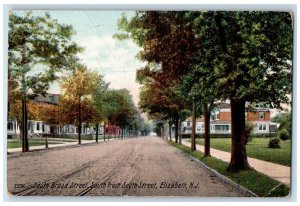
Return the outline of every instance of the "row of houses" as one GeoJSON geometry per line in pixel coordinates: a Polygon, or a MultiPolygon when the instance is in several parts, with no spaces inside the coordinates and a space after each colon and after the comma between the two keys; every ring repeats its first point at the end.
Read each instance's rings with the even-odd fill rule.
{"type": "MultiPolygon", "coordinates": [[[[41,136],[46,134],[63,135],[77,135],[78,133],[78,127],[73,125],[52,125],[48,123],[41,121],[29,120],[27,126],[28,130],[28,134],[30,137],[37,136],[41,136]]],[[[20,127],[17,121],[15,120],[8,120],[7,125],[7,135],[10,137],[17,137],[19,136],[21,132],[20,127]]],[[[96,127],[93,125],[87,125],[83,124],[81,134],[86,135],[92,135],[96,134],[96,127]]],[[[110,125],[106,125],[106,134],[110,135],[115,133],[119,135],[119,128],[116,126],[110,125]],[[115,128],[115,132],[113,132],[111,128],[115,128]]],[[[101,136],[103,134],[104,128],[103,124],[98,126],[98,132],[101,136]]]]}
{"type": "MultiPolygon", "coordinates": [[[[245,112],[246,120],[247,121],[254,125],[254,134],[267,134],[272,133],[276,131],[279,125],[276,123],[271,122],[271,109],[257,107],[245,112]]],[[[231,134],[231,109],[230,104],[226,103],[222,103],[217,106],[211,113],[210,126],[210,133],[215,134],[231,134]]],[[[182,122],[182,134],[190,134],[192,130],[192,117],[188,117],[185,121],[182,122]]],[[[204,119],[205,118],[201,117],[196,119],[195,130],[196,134],[200,134],[204,133],[204,119]]]]}
{"type": "MultiPolygon", "coordinates": [[[[28,132],[29,137],[33,137],[52,134],[57,135],[78,135],[78,127],[74,125],[69,124],[65,125],[56,125],[45,122],[38,120],[28,120],[27,126],[28,132]]],[[[101,135],[105,134],[110,135],[120,135],[121,129],[117,126],[103,123],[98,125],[98,134],[101,135]]],[[[19,123],[14,119],[8,119],[7,124],[7,133],[8,137],[13,138],[19,137],[21,132],[19,123]]],[[[54,104],[54,105],[58,104],[59,95],[55,94],[47,94],[44,96],[40,95],[34,98],[32,102],[44,104],[54,104]]],[[[96,135],[96,126],[89,124],[83,124],[82,127],[81,134],[86,135],[96,135]]]]}
{"type": "MultiPolygon", "coordinates": [[[[245,111],[246,120],[254,125],[254,134],[266,134],[276,132],[278,124],[271,122],[271,110],[267,108],[256,107],[249,111],[245,111]]],[[[226,103],[222,103],[217,105],[215,109],[212,110],[210,122],[210,132],[213,134],[231,134],[231,109],[230,104],[226,103]]],[[[36,120],[29,120],[27,125],[28,129],[28,133],[30,137],[36,136],[40,136],[44,134],[53,134],[74,135],[78,134],[78,127],[74,125],[53,125],[42,121],[36,120]]],[[[46,94],[46,96],[39,95],[38,97],[34,98],[33,102],[44,104],[58,104],[59,95],[53,94],[46,94]]],[[[118,135],[121,131],[119,127],[114,125],[104,124],[103,123],[99,125],[98,131],[100,135],[104,134],[111,135],[118,135]]],[[[19,125],[17,121],[13,119],[9,119],[7,123],[7,132],[8,136],[13,137],[18,137],[20,134],[20,129],[19,125]]],[[[190,134],[192,130],[192,118],[190,117],[182,122],[182,134],[190,134]]],[[[96,126],[92,125],[82,124],[82,135],[94,135],[96,132],[96,126]]],[[[196,119],[195,130],[196,134],[204,134],[204,121],[203,117],[201,117],[196,119]]],[[[173,131],[175,129],[173,125],[173,131]]]]}

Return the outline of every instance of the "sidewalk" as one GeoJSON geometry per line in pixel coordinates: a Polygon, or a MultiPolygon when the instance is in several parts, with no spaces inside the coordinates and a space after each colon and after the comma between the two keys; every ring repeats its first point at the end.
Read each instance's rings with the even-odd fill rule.
{"type": "MultiPolygon", "coordinates": [[[[78,141],[74,142],[62,142],[59,144],[48,144],[48,148],[54,148],[67,146],[74,145],[78,145],[78,141]]],[[[45,145],[41,145],[37,146],[33,146],[29,147],[29,149],[30,151],[41,150],[45,149],[45,145]]],[[[12,149],[7,149],[8,154],[9,153],[13,153],[22,152],[22,148],[10,148],[12,149]]],[[[95,140],[81,140],[81,144],[95,143],[95,140]]],[[[106,138],[106,141],[111,141],[116,139],[112,138],[108,140],[106,138]]],[[[101,142],[105,140],[101,139],[97,142],[101,142]]]]}
{"type": "MultiPolygon", "coordinates": [[[[252,167],[257,171],[266,175],[289,186],[290,186],[290,167],[285,166],[265,161],[256,159],[254,158],[248,157],[248,161],[251,167],[252,167]]],[[[216,149],[210,148],[211,156],[212,156],[221,160],[225,162],[230,162],[231,154],[228,152],[221,151],[216,149]]],[[[204,146],[197,144],[196,147],[198,151],[204,152],[204,146]]],[[[191,143],[184,140],[183,139],[182,144],[186,146],[191,147],[191,143]]]]}

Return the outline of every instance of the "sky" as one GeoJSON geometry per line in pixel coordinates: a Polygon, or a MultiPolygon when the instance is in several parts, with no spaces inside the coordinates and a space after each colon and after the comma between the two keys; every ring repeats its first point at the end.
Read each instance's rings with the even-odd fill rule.
{"type": "MultiPolygon", "coordinates": [[[[110,88],[117,89],[126,88],[131,92],[135,104],[138,105],[139,95],[139,89],[140,85],[135,81],[136,77],[136,69],[138,69],[145,65],[145,62],[139,61],[136,57],[137,53],[141,50],[132,40],[123,40],[121,41],[113,38],[113,35],[120,32],[117,25],[119,19],[123,13],[129,18],[134,15],[134,11],[111,11],[73,10],[54,10],[40,11],[35,10],[32,15],[44,16],[47,11],[50,15],[52,19],[57,19],[58,23],[72,25],[76,33],[73,37],[73,40],[80,46],[84,48],[84,51],[78,55],[82,63],[84,63],[89,69],[98,71],[103,75],[105,80],[110,83],[110,88]]],[[[48,92],[51,93],[60,93],[58,82],[52,84],[48,92]]],[[[272,118],[279,112],[274,108],[271,113],[272,118]]],[[[13,11],[19,15],[23,15],[26,11],[13,11]]]]}
{"type": "MultiPolygon", "coordinates": [[[[52,19],[57,19],[58,23],[72,25],[76,32],[72,40],[74,41],[80,46],[84,48],[84,52],[80,53],[78,56],[82,62],[90,69],[101,73],[106,81],[110,83],[110,87],[116,89],[125,88],[129,90],[133,96],[134,101],[137,106],[138,101],[139,85],[135,80],[136,78],[136,70],[142,67],[146,63],[139,61],[136,57],[137,53],[141,50],[132,40],[117,40],[112,37],[115,33],[120,33],[117,26],[118,20],[123,12],[129,18],[134,15],[134,11],[88,11],[80,10],[76,11],[60,10],[54,11],[48,10],[46,11],[33,11],[33,15],[44,16],[47,11],[50,15],[52,19]]],[[[52,84],[49,90],[49,93],[60,93],[58,82],[52,84]]],[[[26,11],[15,11],[17,14],[22,15],[26,11]]]]}

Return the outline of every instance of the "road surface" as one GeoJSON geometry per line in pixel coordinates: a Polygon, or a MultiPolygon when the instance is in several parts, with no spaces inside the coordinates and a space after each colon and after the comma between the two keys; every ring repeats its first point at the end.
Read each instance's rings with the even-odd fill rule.
{"type": "Polygon", "coordinates": [[[234,196],[243,196],[240,192],[211,174],[198,163],[193,161],[179,150],[171,146],[158,137],[142,137],[136,138],[89,144],[71,147],[32,152],[25,154],[8,154],[7,179],[9,192],[14,195],[40,195],[81,196],[85,195],[116,196],[124,195],[131,196],[191,196],[208,197],[217,196],[221,197],[234,196]]]}

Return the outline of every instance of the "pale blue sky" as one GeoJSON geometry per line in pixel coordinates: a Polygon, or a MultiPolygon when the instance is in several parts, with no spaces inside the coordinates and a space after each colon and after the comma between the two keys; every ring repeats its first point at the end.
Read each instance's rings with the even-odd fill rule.
{"type": "MultiPolygon", "coordinates": [[[[127,88],[133,95],[136,104],[138,101],[138,91],[139,85],[135,81],[136,70],[145,64],[141,62],[135,57],[140,48],[130,40],[120,41],[112,38],[113,35],[119,32],[117,28],[117,23],[122,13],[129,17],[134,16],[134,11],[94,11],[90,10],[86,11],[82,10],[54,10],[40,11],[35,10],[32,15],[44,16],[46,11],[50,14],[51,18],[56,19],[59,23],[72,25],[76,33],[72,39],[85,49],[83,53],[79,54],[79,57],[83,63],[87,65],[89,69],[98,71],[104,75],[105,79],[111,83],[111,88],[127,88]]],[[[54,83],[51,87],[49,92],[55,93],[59,93],[59,88],[58,83],[54,83]]],[[[25,11],[13,11],[21,16],[25,11]]]]}

